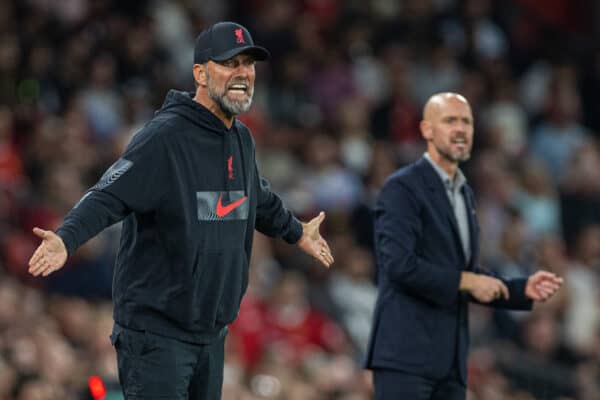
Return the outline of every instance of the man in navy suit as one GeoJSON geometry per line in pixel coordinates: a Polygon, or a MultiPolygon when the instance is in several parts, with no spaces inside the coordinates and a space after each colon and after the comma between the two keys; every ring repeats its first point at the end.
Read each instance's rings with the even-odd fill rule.
{"type": "Polygon", "coordinates": [[[463,96],[453,93],[440,93],[431,97],[425,105],[420,129],[427,143],[427,153],[416,162],[396,172],[386,181],[375,206],[375,241],[379,280],[379,293],[365,367],[374,371],[375,400],[464,400],[466,396],[466,370],[468,346],[468,301],[509,309],[530,310],[534,301],[544,301],[553,296],[562,284],[562,279],[549,272],[539,271],[527,278],[503,281],[482,270],[478,264],[478,228],[474,205],[474,195],[458,165],[469,159],[473,140],[473,119],[470,105],[463,96]]]}

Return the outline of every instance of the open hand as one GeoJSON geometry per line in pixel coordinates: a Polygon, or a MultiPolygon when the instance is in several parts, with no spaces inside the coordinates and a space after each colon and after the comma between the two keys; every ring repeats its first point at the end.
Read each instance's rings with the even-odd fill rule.
{"type": "Polygon", "coordinates": [[[298,245],[303,251],[312,256],[322,263],[325,267],[329,267],[334,261],[331,251],[326,241],[322,237],[319,232],[319,228],[325,217],[325,213],[321,211],[318,216],[314,218],[307,223],[302,223],[303,229],[303,233],[298,243],[298,245]]]}
{"type": "Polygon", "coordinates": [[[67,259],[68,255],[66,248],[61,238],[55,233],[51,231],[45,230],[35,227],[33,230],[34,234],[43,240],[36,250],[29,261],[29,268],[28,272],[35,276],[47,276],[51,273],[63,267],[67,259]]]}

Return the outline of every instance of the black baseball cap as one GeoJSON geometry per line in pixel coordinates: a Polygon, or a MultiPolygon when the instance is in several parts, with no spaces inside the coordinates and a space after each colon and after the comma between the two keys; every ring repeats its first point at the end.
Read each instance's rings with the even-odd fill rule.
{"type": "Polygon", "coordinates": [[[194,59],[194,64],[203,64],[210,60],[217,61],[224,61],[233,57],[241,53],[247,53],[253,56],[256,61],[263,61],[269,58],[270,54],[265,48],[255,45],[251,36],[247,29],[241,25],[233,22],[219,22],[206,29],[198,35],[195,42],[194,59]]]}

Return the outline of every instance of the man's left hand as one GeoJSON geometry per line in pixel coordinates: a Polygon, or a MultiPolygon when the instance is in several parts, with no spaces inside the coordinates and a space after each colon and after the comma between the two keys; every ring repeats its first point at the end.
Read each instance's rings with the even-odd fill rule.
{"type": "Polygon", "coordinates": [[[563,279],[552,273],[545,271],[538,271],[528,278],[525,290],[525,295],[531,300],[544,302],[554,296],[563,284],[563,279]]]}
{"type": "Polygon", "coordinates": [[[325,267],[329,267],[334,261],[331,251],[326,241],[322,237],[319,232],[319,228],[325,217],[325,213],[321,211],[318,216],[314,218],[307,223],[302,223],[303,229],[303,233],[297,244],[303,251],[320,261],[325,267]]]}

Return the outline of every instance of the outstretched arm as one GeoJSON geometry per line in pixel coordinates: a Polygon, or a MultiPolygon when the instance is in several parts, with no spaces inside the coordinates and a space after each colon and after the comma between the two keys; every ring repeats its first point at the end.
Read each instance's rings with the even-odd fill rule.
{"type": "Polygon", "coordinates": [[[107,227],[121,220],[132,211],[124,203],[117,198],[103,191],[95,190],[90,190],[67,215],[62,225],[54,232],[36,227],[33,231],[36,236],[40,237],[42,241],[29,261],[29,273],[35,276],[46,276],[63,267],[69,255],[75,252],[78,247],[107,227]]]}
{"type": "Polygon", "coordinates": [[[66,216],[64,222],[55,232],[34,228],[34,233],[43,240],[29,261],[29,272],[35,276],[41,275],[46,276],[63,267],[67,258],[81,245],[107,227],[123,219],[132,212],[146,212],[158,205],[165,191],[166,172],[168,164],[166,156],[165,145],[154,127],[148,126],[146,131],[142,131],[134,137],[125,152],[104,174],[100,179],[81,199],[66,216]]]}

